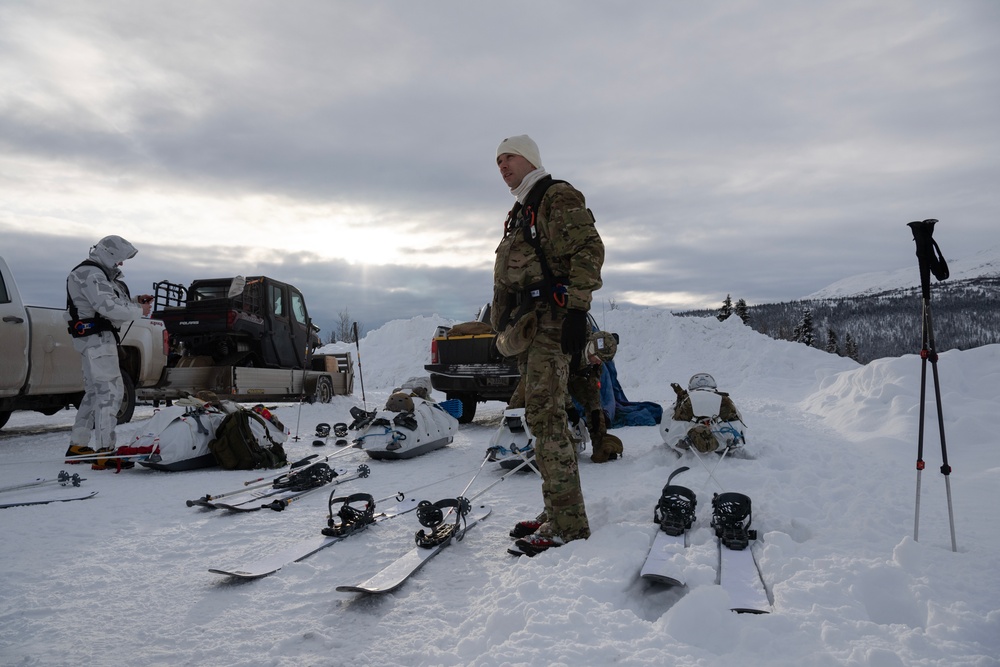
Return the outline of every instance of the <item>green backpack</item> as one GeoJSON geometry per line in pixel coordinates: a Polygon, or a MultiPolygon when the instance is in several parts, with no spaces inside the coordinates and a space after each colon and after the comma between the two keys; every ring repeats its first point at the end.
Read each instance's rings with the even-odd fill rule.
{"type": "Polygon", "coordinates": [[[287,457],[281,444],[272,440],[262,417],[249,410],[241,409],[225,417],[216,431],[216,437],[207,446],[223,469],[231,470],[250,470],[262,468],[279,468],[287,465],[287,457]],[[259,443],[250,425],[250,419],[257,420],[264,428],[264,433],[270,445],[266,447],[259,443]]]}

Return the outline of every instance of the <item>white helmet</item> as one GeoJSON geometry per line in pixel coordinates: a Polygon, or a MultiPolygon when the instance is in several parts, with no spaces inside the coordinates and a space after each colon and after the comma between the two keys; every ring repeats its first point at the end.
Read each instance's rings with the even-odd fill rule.
{"type": "Polygon", "coordinates": [[[713,377],[707,373],[696,373],[690,378],[688,388],[689,391],[706,389],[713,390],[717,389],[716,383],[713,377]]]}

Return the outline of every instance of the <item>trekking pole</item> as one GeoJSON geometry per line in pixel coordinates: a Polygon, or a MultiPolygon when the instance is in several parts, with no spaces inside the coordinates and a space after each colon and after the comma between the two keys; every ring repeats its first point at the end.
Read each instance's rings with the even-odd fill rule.
{"type": "Polygon", "coordinates": [[[363,373],[361,357],[357,321],[353,322],[353,333],[355,340],[358,357],[358,369],[362,392],[363,406],[364,410],[367,412],[367,408],[363,378],[363,373]]]}
{"type": "Polygon", "coordinates": [[[944,474],[952,551],[957,553],[957,547],[950,480],[951,467],[948,463],[940,385],[937,367],[938,356],[933,333],[930,299],[930,274],[940,281],[949,278],[949,270],[938,246],[931,236],[937,219],[909,222],[915,244],[921,283],[922,301],[921,336],[921,380],[918,433],[918,446],[916,466],[917,472],[914,529],[914,541],[918,541],[921,491],[921,477],[925,464],[923,456],[927,363],[930,362],[933,380],[942,456],[941,473],[944,474]]]}
{"type": "Polygon", "coordinates": [[[37,478],[29,482],[14,485],[0,488],[0,493],[56,483],[65,486],[69,484],[77,488],[86,478],[82,478],[77,474],[69,475],[66,471],[61,471],[55,479],[45,478],[37,478]]]}
{"type": "MultiPolygon", "coordinates": [[[[718,481],[714,476],[714,471],[728,453],[729,449],[728,447],[725,449],[719,459],[713,467],[710,470],[698,451],[693,446],[689,449],[695,456],[701,466],[708,474],[709,479],[715,482],[721,491],[725,492],[726,490],[718,481]]],[[[704,490],[708,483],[707,479],[700,490],[704,490]]]]}
{"type": "Polygon", "coordinates": [[[302,368],[302,385],[300,393],[300,397],[297,414],[295,436],[293,436],[293,441],[297,442],[300,440],[299,431],[302,405],[305,399],[306,373],[306,369],[302,368]]]}
{"type": "Polygon", "coordinates": [[[518,465],[511,469],[500,477],[472,496],[469,500],[473,500],[477,498],[493,487],[502,482],[509,476],[515,472],[519,471],[523,467],[529,464],[529,459],[523,459],[518,465]]]}
{"type": "Polygon", "coordinates": [[[379,503],[394,499],[398,502],[402,502],[411,494],[417,491],[437,485],[468,474],[474,471],[463,471],[442,479],[405,491],[399,491],[392,495],[379,499],[375,501],[376,507],[379,503]]]}

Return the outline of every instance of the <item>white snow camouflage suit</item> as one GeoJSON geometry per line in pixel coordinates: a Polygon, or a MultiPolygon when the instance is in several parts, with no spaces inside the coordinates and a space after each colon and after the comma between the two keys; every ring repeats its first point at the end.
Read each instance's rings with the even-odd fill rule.
{"type": "MultiPolygon", "coordinates": [[[[115,426],[124,390],[119,363],[118,347],[114,331],[102,331],[99,333],[73,338],[73,347],[81,354],[85,394],[78,410],[71,434],[71,445],[88,446],[93,430],[95,437],[95,449],[114,449],[116,444],[115,426]]],[[[142,317],[142,307],[132,301],[127,287],[121,280],[120,264],[137,253],[137,249],[126,240],[118,236],[107,236],[90,249],[89,259],[101,266],[82,265],[71,271],[67,279],[67,296],[77,310],[78,319],[92,318],[98,315],[105,317],[116,327],[142,317]]],[[[67,322],[73,318],[67,313],[67,322]]]]}

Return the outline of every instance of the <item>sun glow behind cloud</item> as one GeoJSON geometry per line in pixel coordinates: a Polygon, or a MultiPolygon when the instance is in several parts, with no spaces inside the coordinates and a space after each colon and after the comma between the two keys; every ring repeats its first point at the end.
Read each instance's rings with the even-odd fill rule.
{"type": "Polygon", "coordinates": [[[353,264],[480,267],[492,262],[493,240],[463,234],[448,226],[435,225],[428,214],[411,215],[398,209],[347,204],[305,202],[277,195],[255,194],[220,194],[168,188],[161,182],[155,188],[137,184],[125,175],[96,175],[70,165],[15,165],[0,158],[0,174],[18,174],[8,182],[5,194],[7,209],[0,223],[14,231],[38,231],[96,239],[114,232],[136,243],[174,244],[178,247],[252,247],[250,260],[297,252],[317,261],[332,258],[344,259],[353,264]]]}

